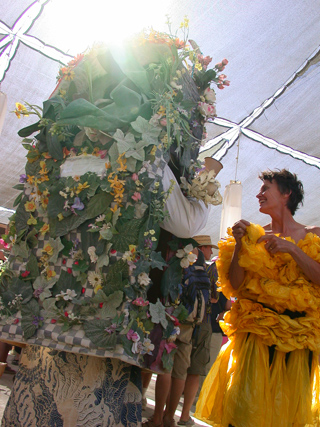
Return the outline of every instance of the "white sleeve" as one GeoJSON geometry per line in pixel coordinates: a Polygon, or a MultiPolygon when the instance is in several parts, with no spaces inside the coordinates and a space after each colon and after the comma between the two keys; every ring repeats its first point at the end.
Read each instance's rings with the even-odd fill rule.
{"type": "Polygon", "coordinates": [[[208,207],[201,201],[194,199],[189,200],[184,196],[174,175],[169,166],[166,166],[164,171],[163,184],[164,191],[168,190],[171,184],[171,180],[174,180],[175,184],[166,204],[165,208],[169,213],[170,217],[160,224],[161,227],[178,237],[183,238],[189,238],[198,234],[206,225],[211,206],[208,207]]]}

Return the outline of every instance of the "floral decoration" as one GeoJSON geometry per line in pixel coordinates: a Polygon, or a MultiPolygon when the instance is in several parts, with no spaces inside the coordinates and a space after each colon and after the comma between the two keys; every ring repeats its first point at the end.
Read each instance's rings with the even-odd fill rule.
{"type": "Polygon", "coordinates": [[[51,325],[60,326],[63,333],[74,327],[80,328],[95,347],[111,352],[120,344],[129,358],[141,366],[145,366],[145,357],[153,354],[159,343],[153,342],[151,334],[156,325],[162,331],[157,362],[165,368],[170,366],[175,347],[173,342],[179,331],[178,323],[186,317],[183,307],[167,307],[166,300],[177,301],[183,269],[196,260],[189,240],[173,243],[176,255],[168,263],[157,250],[161,222],[168,217],[165,206],[175,183],[165,192],[162,185],[163,167],[160,162],[178,165],[178,180],[188,197],[195,197],[208,203],[218,203],[217,194],[207,194],[206,185],[215,182],[214,175],[198,172],[202,165],[196,160],[205,134],[205,120],[216,116],[214,84],[220,89],[230,84],[221,72],[227,63],[225,59],[209,70],[212,58],[203,55],[194,41],[188,39],[188,19],[181,24],[183,40],[169,32],[145,31],[119,50],[98,44],[59,70],[57,87],[42,108],[28,103],[16,103],[16,117],[35,116],[39,121],[19,131],[27,156],[26,170],[14,188],[21,191],[15,202],[16,212],[11,218],[8,232],[2,239],[12,247],[11,255],[1,276],[0,299],[1,323],[20,322],[25,341],[36,335],[38,329],[51,325]],[[147,300],[147,291],[153,286],[149,273],[152,268],[165,269],[164,300],[153,304],[147,300]],[[104,166],[99,173],[91,170],[73,174],[61,173],[66,166],[82,160],[104,166]]]}

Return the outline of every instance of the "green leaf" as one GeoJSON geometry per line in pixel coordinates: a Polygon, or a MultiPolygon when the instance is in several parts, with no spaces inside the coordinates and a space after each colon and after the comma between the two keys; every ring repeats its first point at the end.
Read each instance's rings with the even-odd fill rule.
{"type": "Polygon", "coordinates": [[[94,319],[84,323],[84,328],[85,334],[97,347],[102,348],[109,350],[114,349],[117,343],[117,337],[116,333],[110,334],[104,330],[110,326],[111,322],[107,320],[94,319]]]}
{"type": "Polygon", "coordinates": [[[100,317],[104,319],[111,318],[111,319],[115,317],[117,313],[116,309],[120,306],[123,301],[123,292],[119,291],[115,292],[109,296],[107,298],[106,302],[104,302],[100,312],[100,317]]]}
{"type": "Polygon", "coordinates": [[[47,208],[48,216],[52,218],[56,218],[63,210],[64,205],[65,201],[64,197],[63,197],[59,194],[51,194],[49,198],[48,206],[47,208]]]}
{"type": "Polygon", "coordinates": [[[17,233],[28,228],[27,222],[30,216],[30,212],[26,212],[24,205],[28,200],[25,196],[17,208],[16,212],[15,223],[17,233]]]}
{"type": "Polygon", "coordinates": [[[111,204],[113,197],[110,193],[100,192],[91,198],[87,206],[86,211],[86,215],[87,219],[90,219],[96,217],[101,214],[104,213],[111,204]]]}
{"type": "Polygon", "coordinates": [[[156,304],[154,304],[150,303],[149,308],[150,306],[150,310],[151,318],[152,322],[158,324],[160,323],[163,327],[165,329],[167,328],[168,324],[166,317],[165,307],[162,304],[159,299],[158,299],[156,304]]]}
{"type": "Polygon", "coordinates": [[[30,274],[32,278],[35,278],[39,276],[38,259],[31,253],[29,257],[29,259],[26,265],[26,270],[30,271],[30,274]]]}
{"type": "Polygon", "coordinates": [[[49,131],[49,127],[47,127],[46,137],[46,141],[49,153],[54,159],[59,160],[63,160],[63,149],[61,144],[59,140],[58,139],[58,135],[52,135],[49,131]]]}
{"type": "Polygon", "coordinates": [[[64,249],[64,246],[61,241],[60,237],[58,237],[55,239],[54,239],[50,237],[48,243],[53,249],[53,254],[50,256],[49,261],[56,264],[60,251],[64,249]]]}
{"type": "Polygon", "coordinates": [[[14,201],[13,206],[14,207],[16,207],[21,201],[24,194],[22,191],[16,198],[14,201]]]}
{"type": "Polygon", "coordinates": [[[67,238],[62,238],[61,241],[64,246],[64,248],[61,253],[63,255],[67,257],[69,256],[70,252],[73,247],[73,242],[66,239],[67,238]]]}
{"type": "Polygon", "coordinates": [[[21,308],[21,313],[22,317],[21,321],[21,325],[23,332],[24,338],[27,339],[31,338],[33,336],[40,325],[33,324],[35,317],[40,317],[40,308],[37,301],[35,299],[31,299],[31,300],[27,305],[23,305],[21,308]]]}
{"type": "Polygon", "coordinates": [[[56,306],[56,299],[54,298],[48,298],[43,301],[43,310],[41,311],[41,315],[46,318],[48,319],[57,317],[59,311],[56,306]]]}
{"type": "Polygon", "coordinates": [[[129,250],[129,245],[138,245],[138,238],[140,230],[145,221],[142,219],[134,219],[129,222],[124,222],[116,228],[119,234],[114,235],[112,239],[113,246],[117,251],[122,252],[129,250]]]}
{"type": "Polygon", "coordinates": [[[28,246],[26,241],[23,240],[18,243],[17,242],[13,245],[12,250],[13,254],[17,257],[24,259],[27,259],[29,256],[30,250],[28,246]]]}
{"type": "Polygon", "coordinates": [[[74,272],[75,271],[86,272],[88,270],[89,266],[86,260],[82,259],[84,260],[77,260],[78,264],[73,263],[73,264],[72,268],[74,272]]]}
{"type": "MultiPolygon", "coordinates": [[[[180,259],[173,257],[169,263],[169,267],[165,271],[162,277],[161,284],[161,289],[162,295],[166,298],[170,294],[172,297],[172,292],[177,290],[181,284],[182,278],[182,274],[183,270],[180,264],[180,259]]],[[[179,295],[172,299],[175,300],[179,295]]]]}
{"type": "Polygon", "coordinates": [[[21,137],[27,137],[29,136],[40,129],[39,125],[40,123],[40,121],[37,122],[18,131],[18,135],[21,137]]]}
{"type": "Polygon", "coordinates": [[[12,187],[15,189],[18,190],[22,191],[20,190],[24,190],[24,184],[18,184],[12,187]]]}
{"type": "Polygon", "coordinates": [[[56,295],[61,293],[61,291],[66,293],[67,289],[74,290],[79,297],[81,294],[82,286],[76,279],[73,275],[64,270],[61,270],[61,273],[59,279],[52,289],[52,292],[53,296],[57,296],[56,295]]]}
{"type": "Polygon", "coordinates": [[[65,124],[69,124],[79,126],[91,127],[95,129],[106,131],[114,131],[118,128],[122,128],[127,123],[116,116],[107,112],[102,109],[100,109],[83,98],[79,98],[71,102],[64,110],[61,114],[60,118],[57,122],[58,125],[65,124]]]}
{"type": "Polygon", "coordinates": [[[123,282],[128,280],[129,274],[129,269],[126,261],[122,260],[122,259],[109,266],[106,278],[107,285],[102,289],[106,295],[110,295],[114,292],[118,290],[122,291],[124,287],[124,283],[123,282]]]}
{"type": "Polygon", "coordinates": [[[158,137],[161,131],[161,128],[156,127],[153,125],[149,123],[149,121],[139,116],[135,121],[131,123],[132,128],[141,134],[142,134],[142,138],[145,143],[145,145],[152,145],[150,144],[158,145],[158,137]]]}
{"type": "Polygon", "coordinates": [[[151,261],[151,268],[158,268],[159,270],[163,270],[163,269],[167,264],[166,262],[161,255],[161,253],[159,252],[152,251],[150,255],[151,261]]]}

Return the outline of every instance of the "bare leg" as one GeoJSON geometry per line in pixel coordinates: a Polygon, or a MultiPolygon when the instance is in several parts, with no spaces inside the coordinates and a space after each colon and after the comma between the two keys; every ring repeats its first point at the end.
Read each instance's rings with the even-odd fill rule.
{"type": "Polygon", "coordinates": [[[161,424],[163,419],[163,414],[168,394],[169,394],[171,383],[171,374],[162,374],[157,376],[155,391],[155,408],[153,417],[153,421],[155,425],[161,424]]]}
{"type": "Polygon", "coordinates": [[[174,419],[175,412],[176,410],[185,387],[185,380],[180,379],[172,377],[172,381],[170,393],[170,397],[169,402],[166,409],[164,419],[167,421],[174,419]]]}
{"type": "Polygon", "coordinates": [[[182,411],[180,419],[182,421],[187,421],[189,418],[190,410],[195,398],[199,385],[199,375],[188,374],[185,384],[184,393],[184,402],[182,411]]]}

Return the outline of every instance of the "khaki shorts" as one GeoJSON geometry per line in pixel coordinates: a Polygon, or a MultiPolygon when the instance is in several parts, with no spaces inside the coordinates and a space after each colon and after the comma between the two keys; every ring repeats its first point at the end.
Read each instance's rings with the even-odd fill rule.
{"type": "Polygon", "coordinates": [[[177,350],[174,356],[174,360],[173,367],[171,375],[175,378],[185,380],[187,376],[187,372],[190,365],[192,346],[192,337],[194,326],[185,324],[180,324],[180,332],[175,343],[177,346],[177,350]]]}
{"type": "Polygon", "coordinates": [[[205,376],[207,373],[206,365],[210,362],[210,344],[211,340],[212,332],[211,324],[205,322],[196,327],[194,335],[192,339],[192,344],[193,346],[191,356],[191,361],[190,366],[187,372],[188,374],[205,376]]]}

